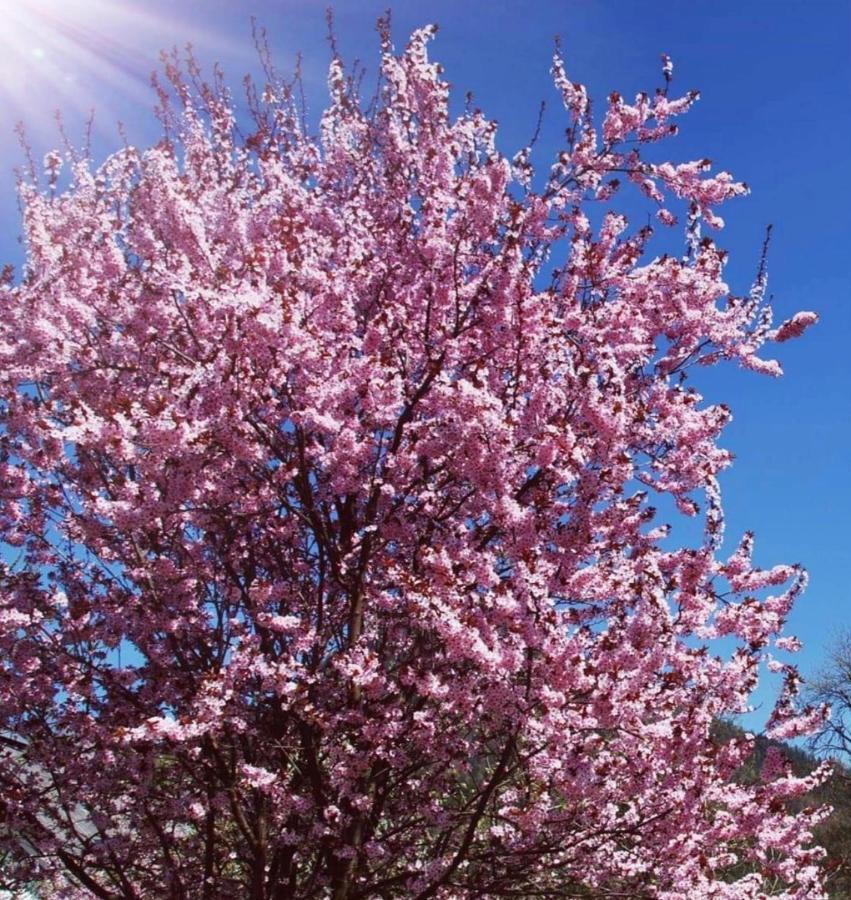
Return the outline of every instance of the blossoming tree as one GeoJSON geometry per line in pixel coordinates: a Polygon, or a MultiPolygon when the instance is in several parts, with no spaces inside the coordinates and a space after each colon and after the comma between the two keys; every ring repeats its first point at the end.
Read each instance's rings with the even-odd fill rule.
{"type": "Polygon", "coordinates": [[[630,104],[613,93],[601,125],[556,54],[552,71],[567,122],[565,146],[546,173],[534,175],[528,147],[510,161],[495,149],[495,125],[473,108],[453,120],[439,67],[427,60],[428,28],[396,55],[382,25],[382,87],[370,106],[336,57],[329,72],[330,102],[315,137],[305,129],[295,86],[269,71],[265,89],[249,92],[253,130],[240,130],[226,89],[169,59],[159,95],[164,140],[144,152],[128,147],[99,166],[49,153],[42,178],[22,185],[28,259],[22,278],[0,287],[2,587],[0,591],[0,790],[7,882],[35,879],[62,898],[495,898],[499,897],[816,898],[824,895],[810,832],[821,812],[790,813],[784,801],[811,788],[772,755],[755,787],[734,781],[749,742],[715,743],[712,721],[745,708],[764,660],[787,677],[769,728],[781,738],[807,731],[820,713],[795,709],[796,670],[768,655],[796,645],[781,629],[805,577],[797,567],[754,568],[749,535],[729,559],[718,559],[723,527],[717,478],[731,458],[717,443],[729,410],[705,403],[687,378],[692,367],[730,361],[776,376],[779,365],[758,355],[763,343],[795,337],[816,319],[803,312],[772,330],[763,268],[748,295],[733,295],[723,280],[725,253],[698,228],[722,226],[714,208],[747,189],[706,162],[648,163],[642,149],[670,135],[697,96],[670,97],[671,62],[664,60],[665,87],[630,104]],[[684,222],[684,257],[650,255],[651,228],[633,230],[611,206],[621,181],[645,194],[663,227],[684,222]],[[703,516],[706,534],[695,546],[674,548],[651,497],[672,497],[671,516],[703,516]]]}

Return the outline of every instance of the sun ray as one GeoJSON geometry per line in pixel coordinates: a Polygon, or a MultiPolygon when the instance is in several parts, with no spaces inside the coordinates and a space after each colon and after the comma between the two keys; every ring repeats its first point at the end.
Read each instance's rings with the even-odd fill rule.
{"type": "Polygon", "coordinates": [[[29,134],[40,142],[56,138],[54,112],[61,109],[68,122],[83,123],[92,109],[96,111],[96,127],[114,135],[117,120],[138,109],[153,106],[149,80],[166,35],[190,34],[210,52],[224,51],[233,56],[220,37],[197,28],[183,28],[173,10],[167,18],[138,2],[111,0],[0,0],[0,130],[8,122],[7,134],[17,121],[23,121],[29,134]]]}

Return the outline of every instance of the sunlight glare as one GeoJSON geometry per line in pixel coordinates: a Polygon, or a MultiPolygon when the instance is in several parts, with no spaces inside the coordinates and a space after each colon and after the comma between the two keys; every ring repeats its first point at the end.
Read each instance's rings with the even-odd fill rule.
{"type": "Polygon", "coordinates": [[[56,135],[54,112],[59,108],[69,123],[85,122],[91,110],[96,110],[95,128],[114,133],[117,120],[126,118],[129,108],[150,109],[154,104],[150,87],[150,75],[158,66],[159,51],[171,48],[176,32],[216,53],[231,51],[231,39],[197,24],[182,26],[179,11],[159,12],[145,0],[0,0],[0,123],[24,121],[28,133],[53,141],[56,135]]]}
{"type": "Polygon", "coordinates": [[[94,108],[98,127],[114,132],[120,109],[127,107],[127,101],[150,103],[149,77],[156,64],[156,47],[151,44],[145,53],[143,40],[163,30],[163,22],[132,2],[112,0],[0,0],[0,120],[23,121],[28,133],[55,144],[57,134],[53,115],[58,109],[77,132],[94,108]]]}

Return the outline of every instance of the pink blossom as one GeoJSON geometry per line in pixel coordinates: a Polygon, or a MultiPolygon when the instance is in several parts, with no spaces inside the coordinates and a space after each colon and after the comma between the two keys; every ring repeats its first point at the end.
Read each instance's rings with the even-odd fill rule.
{"type": "Polygon", "coordinates": [[[791,318],[783,322],[777,329],[770,333],[769,337],[776,342],[784,342],[790,339],[798,337],[808,328],[818,321],[818,315],[813,312],[806,311],[797,313],[791,318]]]}

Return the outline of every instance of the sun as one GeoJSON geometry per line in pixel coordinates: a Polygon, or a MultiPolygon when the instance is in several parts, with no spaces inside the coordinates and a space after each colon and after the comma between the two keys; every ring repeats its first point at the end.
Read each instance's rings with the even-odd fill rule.
{"type": "Polygon", "coordinates": [[[68,23],[81,21],[99,5],[99,0],[0,0],[0,45],[5,53],[16,57],[27,51],[33,52],[36,58],[46,58],[47,51],[43,44],[50,44],[56,48],[68,23]]]}
{"type": "Polygon", "coordinates": [[[128,105],[128,100],[150,102],[149,77],[156,64],[156,35],[167,31],[166,23],[146,11],[144,6],[128,0],[0,0],[0,123],[22,121],[30,135],[56,138],[55,111],[60,109],[68,122],[85,121],[94,108],[98,125],[112,129],[128,105]]]}
{"type": "MultiPolygon", "coordinates": [[[[125,122],[138,111],[149,112],[154,103],[150,85],[150,74],[159,67],[159,51],[189,40],[215,54],[234,56],[233,35],[223,35],[211,21],[198,21],[179,2],[161,13],[147,0],[0,0],[0,130],[21,121],[31,137],[43,136],[41,143],[56,144],[55,110],[61,110],[67,123],[84,123],[94,109],[96,131],[115,136],[117,121],[125,122]]],[[[6,149],[0,134],[0,154],[6,149]]]]}
{"type": "Polygon", "coordinates": [[[5,117],[11,114],[26,121],[29,127],[39,126],[45,115],[45,106],[76,109],[75,85],[91,66],[88,37],[92,32],[98,0],[0,0],[0,106],[5,117]]]}

